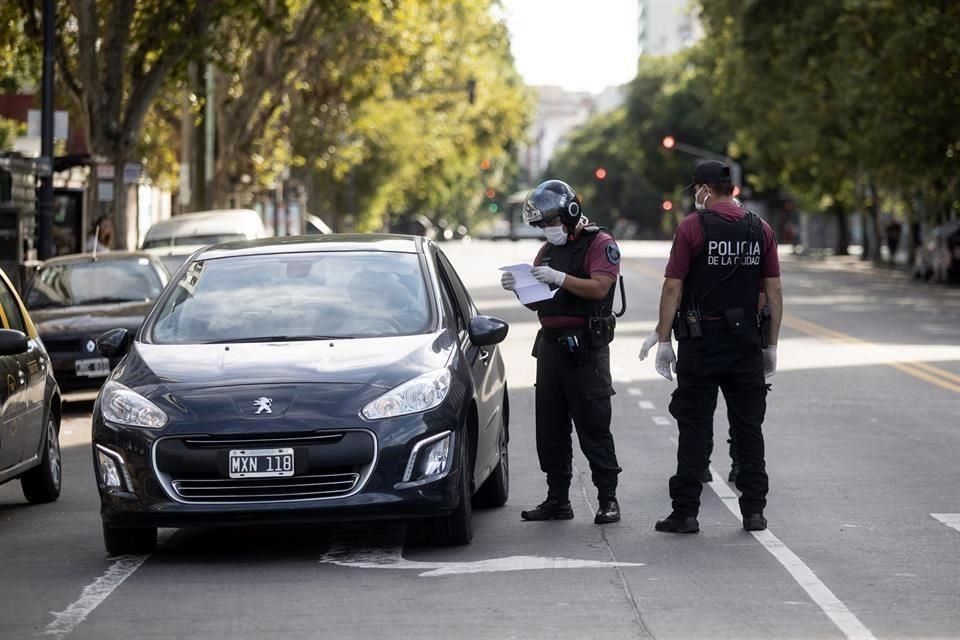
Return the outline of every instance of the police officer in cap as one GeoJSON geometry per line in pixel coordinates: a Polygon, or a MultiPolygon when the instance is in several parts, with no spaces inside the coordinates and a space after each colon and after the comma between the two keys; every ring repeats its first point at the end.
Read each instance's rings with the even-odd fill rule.
{"type": "Polygon", "coordinates": [[[669,381],[676,372],[678,384],[669,407],[678,425],[679,433],[676,474],[668,481],[673,511],[654,526],[657,531],[677,533],[699,532],[700,476],[707,467],[718,389],[724,393],[739,469],[735,483],[741,494],[739,504],[745,530],[764,530],[767,524],[764,512],[768,487],[762,429],[769,387],[764,380],[776,372],[776,349],[783,306],[776,238],[769,225],[734,201],[730,169],[721,162],[712,161],[699,164],[689,189],[693,189],[696,214],[687,216],[678,227],[665,273],[657,330],[656,370],[669,381]],[[760,291],[765,292],[770,321],[758,326],[760,291]],[[671,327],[678,337],[678,354],[673,353],[671,327]]]}
{"type": "MultiPolygon", "coordinates": [[[[541,468],[547,479],[547,499],[538,506],[520,513],[524,520],[564,520],[574,518],[569,493],[572,476],[571,418],[576,429],[581,449],[589,462],[593,481],[597,488],[599,506],[593,522],[600,524],[620,521],[620,511],[616,496],[617,477],[621,470],[617,462],[613,437],[610,430],[612,385],[608,344],[613,339],[614,321],[612,310],[615,284],[619,274],[620,252],[612,235],[606,230],[590,224],[583,215],[581,199],[567,183],[550,179],[535,188],[525,201],[524,218],[528,224],[542,228],[547,240],[536,256],[532,273],[537,280],[557,291],[552,298],[527,306],[537,311],[541,326],[533,348],[537,363],[535,395],[537,450],[541,468]]],[[[511,273],[504,273],[501,285],[508,290],[515,290],[515,279],[511,273]]]]}

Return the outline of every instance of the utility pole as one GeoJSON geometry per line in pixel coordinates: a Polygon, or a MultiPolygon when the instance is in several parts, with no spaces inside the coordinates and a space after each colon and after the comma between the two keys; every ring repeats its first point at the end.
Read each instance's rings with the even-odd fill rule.
{"type": "Polygon", "coordinates": [[[211,61],[206,64],[205,83],[204,135],[204,209],[212,209],[216,198],[214,179],[215,168],[216,114],[216,98],[215,75],[216,67],[211,61]]]}
{"type": "Polygon", "coordinates": [[[54,39],[55,5],[54,0],[43,0],[43,55],[42,80],[41,141],[41,162],[46,166],[40,173],[40,185],[37,206],[38,256],[42,261],[53,256],[52,232],[53,220],[53,172],[54,106],[54,39]]]}

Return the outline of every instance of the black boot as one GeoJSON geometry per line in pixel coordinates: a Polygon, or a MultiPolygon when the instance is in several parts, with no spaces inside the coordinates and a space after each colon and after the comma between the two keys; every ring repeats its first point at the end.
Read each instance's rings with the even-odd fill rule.
{"type": "Polygon", "coordinates": [[[656,522],[655,527],[655,531],[675,533],[697,533],[699,530],[699,524],[697,518],[692,516],[688,517],[679,516],[675,514],[671,513],[671,515],[664,519],[656,522]]]}
{"type": "Polygon", "coordinates": [[[521,519],[529,521],[564,520],[572,519],[574,516],[570,501],[551,497],[548,497],[545,501],[532,510],[526,510],[521,512],[521,519]]]}
{"type": "Polygon", "coordinates": [[[616,497],[604,497],[599,499],[599,507],[596,513],[594,521],[595,524],[605,524],[619,522],[621,518],[619,505],[616,497]]]}
{"type": "Polygon", "coordinates": [[[767,529],[767,521],[761,512],[748,515],[745,515],[743,519],[743,528],[747,531],[761,531],[767,529]]]}

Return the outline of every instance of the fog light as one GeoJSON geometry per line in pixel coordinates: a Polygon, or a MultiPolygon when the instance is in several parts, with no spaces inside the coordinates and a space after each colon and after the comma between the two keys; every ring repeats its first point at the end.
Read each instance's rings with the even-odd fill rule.
{"type": "Polygon", "coordinates": [[[100,445],[96,445],[96,449],[98,473],[98,477],[101,487],[110,489],[125,490],[133,490],[125,485],[126,472],[124,460],[119,454],[108,449],[100,445]]]}
{"type": "Polygon", "coordinates": [[[449,430],[418,442],[414,447],[410,455],[403,478],[404,482],[416,481],[443,475],[448,471],[452,450],[451,446],[452,434],[449,430]]]}

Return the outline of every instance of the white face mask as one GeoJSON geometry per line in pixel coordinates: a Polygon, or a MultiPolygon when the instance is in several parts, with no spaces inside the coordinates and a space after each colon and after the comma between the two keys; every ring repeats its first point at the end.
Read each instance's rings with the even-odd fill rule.
{"type": "Polygon", "coordinates": [[[550,244],[558,246],[563,245],[568,241],[568,234],[562,225],[558,226],[551,226],[543,228],[544,233],[547,240],[550,244]]]}
{"type": "Polygon", "coordinates": [[[705,186],[701,186],[695,193],[694,205],[697,211],[702,211],[706,209],[706,203],[710,196],[709,190],[705,186]],[[704,194],[702,200],[698,199],[702,192],[704,194]]]}

